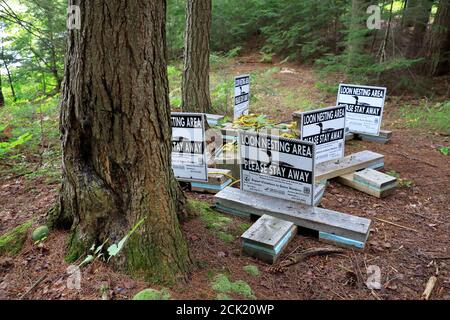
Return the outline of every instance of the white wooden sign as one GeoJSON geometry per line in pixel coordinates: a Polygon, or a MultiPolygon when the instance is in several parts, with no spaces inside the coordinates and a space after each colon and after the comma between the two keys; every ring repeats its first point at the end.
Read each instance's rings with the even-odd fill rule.
{"type": "Polygon", "coordinates": [[[387,89],[383,87],[379,87],[356,85],[340,84],[337,101],[337,105],[346,107],[346,126],[350,132],[367,134],[378,136],[381,126],[382,117],[387,89]]]}
{"type": "Polygon", "coordinates": [[[345,135],[345,118],[346,110],[345,106],[335,106],[301,113],[301,121],[300,125],[301,131],[301,140],[308,141],[314,143],[316,146],[316,164],[327,161],[338,159],[344,157],[345,135]]]}
{"type": "Polygon", "coordinates": [[[291,139],[242,131],[239,134],[239,141],[241,168],[241,189],[247,191],[253,192],[269,196],[293,201],[303,203],[309,205],[313,205],[314,185],[314,172],[315,144],[295,139],[291,139]]]}
{"type": "Polygon", "coordinates": [[[234,82],[234,119],[237,119],[243,115],[247,115],[249,111],[250,91],[250,77],[251,76],[247,75],[236,76],[234,82]]]}
{"type": "Polygon", "coordinates": [[[183,181],[196,181],[203,182],[208,181],[207,166],[207,159],[205,137],[205,115],[200,113],[171,113],[172,131],[172,168],[177,179],[183,181]]]}

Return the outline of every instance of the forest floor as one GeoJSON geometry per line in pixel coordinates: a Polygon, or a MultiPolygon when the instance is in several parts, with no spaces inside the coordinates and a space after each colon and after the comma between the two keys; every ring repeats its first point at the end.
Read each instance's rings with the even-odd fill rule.
{"type": "MultiPolygon", "coordinates": [[[[363,252],[347,250],[342,254],[310,258],[275,274],[269,272],[270,265],[242,254],[238,231],[249,226],[250,222],[230,215],[220,233],[208,227],[206,220],[199,217],[182,224],[195,266],[186,283],[180,283],[167,289],[174,299],[211,299],[231,297],[238,299],[254,298],[263,299],[419,299],[430,277],[437,274],[438,280],[431,299],[450,299],[450,200],[449,189],[450,174],[449,157],[441,153],[437,147],[450,145],[448,133],[406,125],[408,120],[399,113],[399,105],[410,105],[412,109],[419,104],[413,97],[387,98],[382,128],[393,131],[393,139],[387,144],[358,141],[349,141],[346,147],[346,154],[368,149],[385,155],[385,171],[395,171],[402,179],[401,186],[387,198],[378,199],[331,181],[321,203],[323,207],[372,219],[373,223],[367,247],[363,252]],[[243,280],[252,289],[219,292],[213,284],[219,274],[233,282],[243,280]],[[369,290],[364,283],[367,278],[366,270],[368,265],[376,265],[381,269],[382,290],[369,290]],[[387,220],[405,228],[382,222],[378,219],[387,220]]],[[[69,232],[52,231],[46,241],[39,247],[28,237],[22,250],[14,257],[0,256],[0,299],[20,299],[27,291],[26,299],[128,299],[150,285],[113,270],[105,262],[96,261],[82,269],[81,290],[69,289],[66,285],[68,263],[64,261],[64,250],[69,232]]],[[[325,94],[317,86],[317,77],[310,67],[292,64],[274,65],[260,63],[256,56],[246,56],[219,68],[212,76],[213,81],[219,77],[247,73],[255,74],[257,103],[251,106],[252,112],[266,114],[276,121],[290,121],[292,112],[304,108],[331,105],[335,102],[335,94],[325,94]]],[[[45,214],[57,197],[59,182],[49,182],[44,178],[29,179],[22,176],[8,176],[0,179],[0,234],[33,217],[35,226],[45,221],[45,214]]],[[[325,246],[312,238],[298,236],[290,243],[280,261],[289,253],[325,246]]],[[[189,197],[213,204],[213,195],[187,193],[189,197]]]]}

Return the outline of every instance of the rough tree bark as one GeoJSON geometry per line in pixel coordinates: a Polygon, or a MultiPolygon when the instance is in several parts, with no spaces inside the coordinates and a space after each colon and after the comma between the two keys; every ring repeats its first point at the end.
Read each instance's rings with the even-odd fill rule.
{"type": "Polygon", "coordinates": [[[211,104],[209,86],[209,59],[210,49],[209,45],[210,41],[211,15],[212,5],[210,0],[188,0],[186,3],[186,22],[184,52],[184,67],[182,83],[182,110],[185,112],[211,112],[211,104]]]}
{"type": "Polygon", "coordinates": [[[437,12],[431,29],[428,38],[425,55],[426,59],[425,68],[425,72],[430,76],[437,76],[448,73],[450,70],[450,0],[440,0],[437,12]]]}
{"type": "Polygon", "coordinates": [[[145,218],[145,222],[127,243],[119,258],[110,261],[132,274],[141,276],[149,281],[169,283],[185,275],[191,264],[187,245],[182,234],[177,217],[177,199],[178,185],[170,169],[171,159],[171,133],[166,56],[165,22],[166,0],[123,0],[105,1],[101,0],[77,1],[70,0],[71,4],[80,6],[82,24],[80,30],[71,30],[68,36],[60,120],[63,157],[63,179],[60,195],[59,207],[50,213],[50,223],[55,227],[71,227],[72,234],[69,244],[67,259],[74,260],[87,251],[91,245],[109,239],[109,244],[118,242],[140,219],[145,218]]]}

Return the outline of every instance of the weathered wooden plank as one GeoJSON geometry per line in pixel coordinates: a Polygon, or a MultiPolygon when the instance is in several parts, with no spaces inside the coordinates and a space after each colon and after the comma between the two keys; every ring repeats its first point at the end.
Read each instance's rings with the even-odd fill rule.
{"type": "Polygon", "coordinates": [[[378,136],[366,134],[359,133],[357,134],[358,138],[364,141],[374,142],[385,143],[389,142],[392,136],[392,131],[384,130],[380,130],[380,132],[378,136]]]}
{"type": "Polygon", "coordinates": [[[345,141],[349,141],[354,139],[355,138],[355,134],[350,132],[348,133],[346,133],[345,137],[345,141]]]}
{"type": "Polygon", "coordinates": [[[384,189],[388,187],[396,187],[397,182],[397,178],[375,170],[369,168],[364,170],[360,171],[354,173],[354,180],[361,183],[377,189],[384,189]]]}
{"type": "Polygon", "coordinates": [[[230,185],[232,183],[232,179],[227,179],[224,183],[220,185],[204,183],[194,182],[191,183],[191,191],[195,192],[215,194],[219,192],[230,185]]]}
{"type": "Polygon", "coordinates": [[[324,162],[317,165],[315,175],[316,181],[327,180],[334,178],[363,169],[368,168],[382,167],[384,164],[384,156],[380,154],[367,150],[352,154],[341,159],[340,160],[336,160],[324,162]]]}
{"type": "Polygon", "coordinates": [[[298,226],[314,230],[333,234],[358,241],[365,242],[368,236],[371,220],[334,211],[321,208],[313,207],[281,199],[272,198],[262,195],[244,191],[234,188],[225,188],[215,196],[217,209],[224,212],[245,215],[254,215],[261,216],[265,214],[284,220],[289,221],[298,226]]]}
{"type": "Polygon", "coordinates": [[[226,181],[231,178],[231,171],[226,169],[216,168],[208,168],[208,184],[213,184],[218,185],[222,184],[226,181]]]}
{"type": "Polygon", "coordinates": [[[393,190],[395,190],[396,186],[388,186],[387,188],[381,189],[380,189],[368,186],[370,185],[360,183],[360,182],[354,180],[354,173],[349,173],[351,174],[344,175],[337,178],[336,179],[338,182],[342,184],[350,187],[354,189],[365,193],[378,198],[383,198],[387,196],[392,193],[393,190]]]}
{"type": "Polygon", "coordinates": [[[338,246],[355,249],[364,249],[365,245],[365,242],[355,241],[357,240],[350,239],[332,234],[323,232],[319,232],[319,241],[332,244],[338,246]]]}
{"type": "Polygon", "coordinates": [[[206,118],[209,125],[212,126],[216,125],[226,117],[223,115],[210,114],[206,114],[206,118]]]}
{"type": "Polygon", "coordinates": [[[255,222],[241,237],[241,238],[251,242],[255,242],[262,246],[266,246],[272,249],[276,248],[276,247],[285,236],[287,234],[291,232],[293,228],[297,229],[293,223],[270,216],[264,215],[255,222]]]}
{"type": "Polygon", "coordinates": [[[245,253],[270,263],[274,263],[282,253],[292,239],[296,234],[297,228],[294,224],[268,215],[264,215],[241,236],[242,244],[242,248],[245,253]]]}

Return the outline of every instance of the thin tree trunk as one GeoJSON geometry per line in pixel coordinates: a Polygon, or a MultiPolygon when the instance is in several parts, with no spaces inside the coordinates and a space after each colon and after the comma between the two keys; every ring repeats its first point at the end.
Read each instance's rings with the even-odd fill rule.
{"type": "Polygon", "coordinates": [[[2,89],[2,78],[0,73],[0,107],[3,107],[5,105],[5,101],[2,89]]]}
{"type": "Polygon", "coordinates": [[[211,0],[188,0],[186,3],[186,23],[184,53],[184,69],[182,83],[182,110],[186,112],[211,112],[211,104],[209,88],[209,59],[210,49],[209,44],[210,40],[211,14],[212,7],[211,0]]]}
{"type": "Polygon", "coordinates": [[[426,59],[425,68],[425,72],[430,76],[436,76],[448,73],[450,68],[450,0],[440,0],[436,16],[429,34],[425,55],[426,59]]]}
{"type": "Polygon", "coordinates": [[[114,264],[127,270],[133,275],[139,275],[152,282],[170,283],[185,275],[191,264],[187,245],[182,234],[176,212],[180,204],[178,197],[183,198],[171,169],[171,131],[166,57],[165,20],[166,0],[126,0],[106,1],[101,0],[73,1],[69,3],[79,5],[83,23],[80,30],[71,30],[68,36],[60,120],[63,156],[63,179],[60,195],[59,207],[50,212],[50,223],[56,227],[71,227],[72,232],[67,259],[72,261],[85,253],[93,243],[99,244],[108,238],[110,244],[119,242],[140,219],[145,218],[145,222],[129,240],[120,256],[111,260],[114,264]]]}
{"type": "Polygon", "coordinates": [[[10,71],[9,67],[6,61],[7,60],[3,60],[5,69],[7,72],[8,81],[10,88],[13,99],[13,101],[15,101],[17,100],[15,91],[13,83],[12,75],[10,71]]]}

